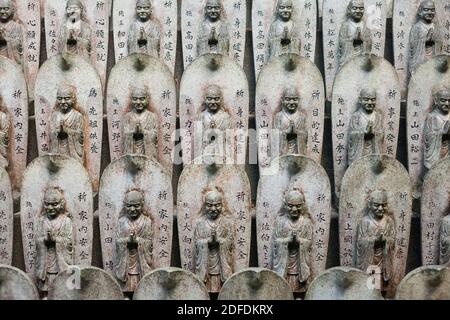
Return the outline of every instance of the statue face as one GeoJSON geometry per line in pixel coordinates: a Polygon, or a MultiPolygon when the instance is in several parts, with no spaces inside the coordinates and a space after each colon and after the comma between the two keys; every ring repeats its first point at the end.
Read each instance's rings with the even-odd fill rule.
{"type": "Polygon", "coordinates": [[[377,200],[372,199],[370,203],[370,208],[375,218],[379,219],[383,218],[385,214],[387,211],[387,206],[388,206],[387,202],[383,201],[377,200]]]}
{"type": "Polygon", "coordinates": [[[205,105],[208,111],[212,113],[216,113],[220,108],[222,103],[222,97],[221,93],[217,90],[211,90],[213,89],[209,90],[208,91],[205,97],[205,105]]]}
{"type": "Polygon", "coordinates": [[[49,219],[51,219],[56,218],[60,213],[61,215],[64,211],[64,205],[65,203],[63,198],[59,191],[53,190],[49,190],[51,191],[47,191],[46,195],[44,197],[44,209],[45,213],[49,219]]]}
{"type": "Polygon", "coordinates": [[[151,2],[147,0],[138,0],[136,4],[136,13],[138,17],[141,21],[148,21],[151,17],[152,9],[151,2]]]}
{"type": "Polygon", "coordinates": [[[304,213],[305,207],[305,202],[304,198],[302,194],[296,191],[294,191],[287,195],[285,201],[285,209],[292,220],[296,220],[304,213]]]}
{"type": "Polygon", "coordinates": [[[435,99],[435,102],[436,106],[441,113],[446,115],[449,114],[450,108],[450,90],[444,90],[446,91],[439,92],[435,99]]]}
{"type": "Polygon", "coordinates": [[[424,1],[426,2],[422,3],[419,9],[419,17],[423,20],[428,23],[431,23],[435,17],[436,11],[435,5],[433,1],[424,1]]]}
{"type": "Polygon", "coordinates": [[[149,102],[148,96],[146,94],[142,93],[134,93],[132,96],[132,108],[138,112],[139,113],[140,113],[147,109],[149,102]]]}
{"type": "Polygon", "coordinates": [[[293,8],[292,1],[290,0],[280,0],[278,3],[277,8],[277,12],[279,17],[284,21],[288,21],[290,20],[292,16],[293,8]]]}
{"type": "Polygon", "coordinates": [[[216,220],[222,212],[223,210],[223,203],[221,195],[217,192],[213,191],[208,193],[207,194],[205,198],[205,209],[208,219],[212,220],[216,220]]]}
{"type": "Polygon", "coordinates": [[[220,19],[221,11],[221,6],[219,1],[217,0],[208,0],[206,4],[206,15],[210,21],[216,21],[220,19]]]}
{"type": "Polygon", "coordinates": [[[283,98],[282,104],[283,104],[284,109],[291,113],[295,113],[297,111],[299,104],[300,99],[298,95],[292,94],[285,94],[283,98]]]}
{"type": "Polygon", "coordinates": [[[0,22],[5,23],[9,21],[12,18],[13,14],[13,8],[10,0],[0,0],[0,22]]]}
{"type": "Polygon", "coordinates": [[[363,92],[360,97],[360,102],[361,106],[366,112],[370,114],[371,113],[375,110],[377,100],[376,93],[372,92],[363,92]]]}
{"type": "Polygon", "coordinates": [[[81,19],[82,8],[80,4],[76,1],[68,1],[66,8],[66,13],[69,18],[74,22],[79,20],[80,19],[81,19]]]}
{"type": "Polygon", "coordinates": [[[71,94],[67,92],[68,93],[58,93],[57,98],[57,106],[62,113],[66,113],[70,111],[73,107],[75,102],[74,99],[74,98],[71,94]]]}
{"type": "Polygon", "coordinates": [[[143,212],[144,205],[144,201],[142,193],[137,191],[132,191],[128,193],[127,192],[124,203],[126,212],[128,217],[133,220],[137,219],[143,212]]]}
{"type": "Polygon", "coordinates": [[[362,1],[357,1],[353,0],[349,5],[349,14],[351,18],[355,21],[359,21],[363,18],[365,9],[364,8],[364,2],[362,1]]]}

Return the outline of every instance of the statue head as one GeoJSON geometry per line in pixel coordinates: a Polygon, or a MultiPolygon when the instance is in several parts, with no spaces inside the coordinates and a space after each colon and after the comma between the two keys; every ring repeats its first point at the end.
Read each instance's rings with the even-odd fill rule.
{"type": "Polygon", "coordinates": [[[75,22],[81,19],[83,14],[84,7],[81,1],[79,0],[68,0],[66,6],[66,16],[74,22],[75,22]]]}
{"type": "Polygon", "coordinates": [[[285,198],[284,199],[284,209],[285,211],[288,215],[291,220],[295,220],[299,219],[300,216],[303,215],[307,214],[307,209],[305,203],[305,197],[303,193],[297,190],[293,190],[286,194],[285,198]]]}
{"type": "Polygon", "coordinates": [[[361,107],[366,113],[370,114],[375,110],[377,102],[377,95],[376,90],[366,88],[361,90],[359,98],[359,103],[361,107]]]}
{"type": "Polygon", "coordinates": [[[443,115],[448,115],[450,110],[450,89],[448,88],[442,88],[437,91],[434,95],[433,100],[434,98],[434,108],[440,111],[443,115]]]}
{"type": "Polygon", "coordinates": [[[215,190],[210,190],[212,191],[208,191],[205,195],[205,199],[204,208],[206,216],[211,220],[216,220],[220,215],[223,211],[223,199],[222,195],[219,191],[215,190]]]}
{"type": "Polygon", "coordinates": [[[424,0],[426,1],[422,1],[418,9],[418,18],[423,21],[427,23],[432,23],[434,19],[436,13],[436,9],[434,1],[430,0],[424,0]]]}
{"type": "Polygon", "coordinates": [[[143,22],[150,20],[152,12],[152,5],[151,0],[137,0],[136,5],[136,14],[139,20],[143,22]]]}
{"type": "Polygon", "coordinates": [[[357,22],[361,21],[364,15],[365,8],[364,5],[364,0],[351,0],[348,5],[347,10],[347,16],[354,21],[357,22]]]}
{"type": "Polygon", "coordinates": [[[15,8],[13,3],[12,0],[0,0],[0,21],[1,23],[5,23],[9,21],[13,18],[15,12],[15,8]]]}
{"type": "Polygon", "coordinates": [[[147,92],[148,91],[143,88],[133,88],[131,94],[131,105],[134,111],[141,113],[149,108],[149,96],[147,92]]]}
{"type": "Polygon", "coordinates": [[[129,219],[134,220],[135,220],[140,217],[144,210],[144,193],[140,190],[130,190],[125,194],[124,203],[126,213],[129,219]]]}
{"type": "Polygon", "coordinates": [[[287,88],[283,91],[281,105],[282,103],[282,109],[288,112],[289,113],[295,113],[298,109],[300,101],[300,97],[297,88],[292,87],[288,88],[287,88]]]}
{"type": "Polygon", "coordinates": [[[221,17],[222,11],[222,6],[220,0],[207,0],[205,7],[205,14],[207,19],[212,22],[218,21],[221,17]]]}
{"type": "Polygon", "coordinates": [[[277,7],[277,15],[282,21],[286,22],[290,20],[291,20],[293,11],[293,5],[292,0],[278,0],[277,7]]]}
{"type": "Polygon", "coordinates": [[[375,190],[370,194],[369,203],[369,210],[372,216],[376,219],[382,219],[388,211],[388,196],[386,191],[382,190],[375,190]]]}
{"type": "Polygon", "coordinates": [[[44,196],[44,211],[48,219],[53,219],[65,212],[65,200],[62,192],[59,188],[53,187],[46,190],[44,196]]]}
{"type": "Polygon", "coordinates": [[[60,85],[62,86],[58,87],[57,94],[56,102],[57,108],[61,111],[59,112],[65,113],[69,112],[72,108],[74,108],[76,102],[76,98],[74,90],[74,88],[68,85],[60,85]]]}
{"type": "Polygon", "coordinates": [[[210,85],[206,90],[205,94],[204,103],[207,111],[211,113],[216,113],[222,106],[223,101],[222,92],[220,87],[215,85],[210,85]]]}

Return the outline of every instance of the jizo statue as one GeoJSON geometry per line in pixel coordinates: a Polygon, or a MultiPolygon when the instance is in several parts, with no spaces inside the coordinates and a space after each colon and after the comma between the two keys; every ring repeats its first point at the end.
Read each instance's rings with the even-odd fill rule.
{"type": "Polygon", "coordinates": [[[306,123],[306,115],[300,108],[300,103],[301,99],[297,89],[293,87],[284,90],[281,100],[281,110],[276,114],[274,123],[275,127],[280,133],[280,156],[290,154],[298,154],[305,155],[307,149],[308,133],[306,123]]]}
{"type": "Polygon", "coordinates": [[[301,47],[300,29],[299,27],[292,17],[294,8],[292,0],[278,0],[276,11],[276,17],[270,28],[269,35],[268,50],[269,48],[269,59],[275,56],[278,56],[285,53],[295,53],[300,55],[301,47]]]}
{"type": "Polygon", "coordinates": [[[305,292],[311,275],[311,248],[313,240],[313,223],[308,210],[304,195],[299,191],[295,190],[290,192],[285,196],[284,203],[276,220],[273,238],[273,270],[287,281],[294,292],[305,292]]]}
{"type": "Polygon", "coordinates": [[[14,61],[20,65],[22,65],[23,61],[24,48],[23,43],[23,26],[19,22],[14,20],[15,11],[16,9],[12,0],[0,0],[0,55],[8,58],[14,61]]]}
{"type": "Polygon", "coordinates": [[[384,123],[383,116],[377,109],[377,95],[376,90],[370,89],[362,89],[360,93],[359,102],[359,107],[353,114],[350,121],[348,136],[348,160],[349,166],[355,161],[366,155],[373,154],[383,154],[384,134],[384,123]]]}
{"type": "Polygon", "coordinates": [[[364,0],[351,0],[347,8],[347,20],[342,25],[339,34],[339,47],[338,51],[339,63],[339,67],[341,67],[349,60],[358,55],[371,52],[372,46],[372,41],[370,31],[363,18],[365,13],[364,0]]]}
{"type": "Polygon", "coordinates": [[[148,91],[142,88],[132,88],[131,93],[131,103],[130,101],[131,110],[125,114],[123,122],[123,154],[139,154],[146,155],[154,159],[157,159],[157,118],[154,113],[149,110],[150,102],[148,91]]]}
{"type": "Polygon", "coordinates": [[[161,30],[157,22],[152,18],[152,2],[149,0],[137,0],[135,9],[136,13],[135,19],[131,25],[128,34],[128,50],[129,54],[136,53],[144,53],[154,57],[158,58],[160,54],[161,38],[161,30]]]}
{"type": "Polygon", "coordinates": [[[69,53],[79,55],[89,59],[91,52],[91,45],[92,31],[90,26],[86,19],[84,7],[80,0],[68,0],[66,6],[66,12],[61,27],[59,43],[59,51],[62,53],[69,53]]]}
{"type": "Polygon", "coordinates": [[[426,170],[431,169],[434,164],[440,160],[449,156],[450,140],[450,88],[441,88],[433,96],[433,109],[427,116],[424,127],[424,144],[425,142],[424,166],[426,170]]]}
{"type": "Polygon", "coordinates": [[[450,193],[449,195],[449,202],[446,214],[441,220],[440,229],[439,240],[439,264],[442,265],[450,266],[450,193]]]}
{"type": "Polygon", "coordinates": [[[368,202],[367,208],[357,226],[356,241],[356,253],[354,257],[354,261],[355,267],[365,272],[372,270],[377,273],[381,273],[381,289],[386,288],[393,275],[393,264],[396,232],[394,219],[391,217],[388,206],[388,196],[386,191],[380,190],[375,190],[370,195],[368,202]]]}
{"type": "Polygon", "coordinates": [[[224,14],[223,6],[221,0],[206,0],[204,19],[200,26],[197,42],[197,55],[200,56],[207,53],[218,53],[224,55],[228,55],[229,51],[230,41],[229,27],[224,14]]]}
{"type": "Polygon", "coordinates": [[[2,97],[0,95],[0,166],[7,168],[9,164],[8,156],[10,143],[10,137],[11,117],[10,117],[6,106],[4,105],[2,97]]]}
{"type": "Polygon", "coordinates": [[[42,214],[37,217],[36,226],[37,226],[36,237],[36,275],[39,289],[43,291],[47,291],[50,285],[59,273],[66,269],[74,263],[73,256],[73,241],[71,213],[67,212],[65,199],[61,190],[54,187],[45,190],[42,214]]]}
{"type": "Polygon", "coordinates": [[[50,124],[50,153],[69,155],[84,164],[85,153],[84,150],[84,134],[85,122],[83,116],[78,110],[75,88],[65,85],[61,85],[57,91],[56,105],[51,115],[50,124]]]}
{"type": "Polygon", "coordinates": [[[409,72],[413,73],[419,65],[435,56],[440,54],[442,42],[440,36],[438,28],[435,24],[436,9],[434,1],[430,0],[426,0],[420,3],[417,15],[417,21],[411,29],[409,38],[410,42],[409,55],[409,72]]]}
{"type": "Polygon", "coordinates": [[[204,199],[204,203],[201,214],[194,223],[195,227],[194,231],[195,255],[195,272],[205,284],[209,292],[216,293],[220,292],[222,285],[233,273],[233,262],[234,250],[233,246],[234,238],[234,226],[228,210],[224,202],[222,194],[216,190],[211,190],[206,193],[204,199]]]}
{"type": "Polygon", "coordinates": [[[126,193],[122,212],[119,218],[116,233],[115,271],[115,274],[121,285],[124,292],[133,292],[136,288],[141,278],[143,277],[153,269],[153,227],[152,222],[147,212],[145,212],[144,193],[140,190],[131,190],[126,193]]]}

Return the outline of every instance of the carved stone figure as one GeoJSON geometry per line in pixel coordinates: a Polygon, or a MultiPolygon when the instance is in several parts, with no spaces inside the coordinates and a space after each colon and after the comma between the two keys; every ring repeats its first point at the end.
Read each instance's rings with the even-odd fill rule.
{"type": "Polygon", "coordinates": [[[280,130],[280,151],[279,149],[280,156],[290,154],[298,154],[305,155],[307,148],[308,132],[306,126],[306,116],[303,111],[299,108],[300,98],[298,91],[295,87],[284,89],[281,101],[281,111],[278,112],[275,117],[275,129],[280,130]]]}
{"type": "Polygon", "coordinates": [[[12,0],[0,0],[0,55],[8,58],[14,61],[20,65],[22,65],[23,61],[24,48],[23,43],[24,39],[23,38],[23,27],[20,22],[14,20],[15,8],[12,0]]]}
{"type": "Polygon", "coordinates": [[[204,98],[204,111],[202,111],[200,117],[202,125],[202,154],[211,156],[219,154],[221,156],[225,156],[226,144],[226,130],[231,129],[230,116],[224,108],[223,101],[223,95],[220,87],[211,84],[206,90],[204,98]]]}
{"type": "Polygon", "coordinates": [[[149,110],[150,102],[150,98],[148,93],[145,89],[139,88],[133,88],[131,94],[131,110],[124,115],[123,126],[123,154],[139,154],[146,155],[154,159],[157,159],[157,119],[154,113],[149,110]]]}
{"type": "Polygon", "coordinates": [[[92,31],[90,26],[85,17],[85,9],[80,0],[68,0],[66,6],[66,14],[62,22],[60,33],[59,46],[59,52],[64,53],[69,53],[79,55],[89,59],[91,52],[91,45],[92,31]]]}
{"type": "Polygon", "coordinates": [[[371,268],[378,268],[381,274],[382,288],[386,288],[393,275],[393,263],[395,243],[395,224],[393,219],[390,215],[388,207],[388,196],[385,190],[375,190],[370,195],[367,208],[357,226],[356,241],[356,251],[354,265],[359,269],[363,271],[367,271],[371,268]]]}
{"type": "Polygon", "coordinates": [[[413,73],[419,65],[435,56],[440,54],[442,42],[440,37],[439,30],[435,24],[434,20],[436,13],[436,9],[434,1],[430,0],[426,0],[420,3],[417,15],[417,21],[411,29],[409,37],[410,44],[409,53],[409,72],[413,73]]]}
{"type": "Polygon", "coordinates": [[[156,57],[160,57],[161,35],[161,31],[159,26],[152,16],[152,4],[151,0],[137,0],[135,10],[136,8],[136,16],[130,27],[128,34],[128,54],[137,53],[144,53],[156,57]]]}
{"type": "Polygon", "coordinates": [[[450,264],[450,200],[449,203],[449,210],[448,214],[443,217],[441,221],[440,230],[440,239],[439,245],[440,249],[439,262],[440,265],[445,265],[449,266],[450,264]]]}
{"type": "Polygon", "coordinates": [[[351,0],[347,8],[347,20],[342,25],[339,34],[339,47],[338,51],[339,67],[342,67],[349,60],[358,55],[371,52],[372,42],[370,30],[366,25],[363,19],[365,10],[363,0],[351,0]]]}
{"type": "Polygon", "coordinates": [[[300,29],[296,22],[292,19],[293,9],[293,4],[292,0],[278,0],[277,7],[276,17],[270,28],[269,35],[268,49],[269,51],[269,59],[275,56],[278,56],[285,53],[293,53],[300,54],[301,48],[301,44],[300,29]]]}
{"type": "Polygon", "coordinates": [[[223,284],[233,273],[233,256],[234,250],[233,246],[234,236],[234,227],[228,211],[224,203],[222,194],[216,190],[206,192],[204,203],[201,214],[194,223],[195,227],[194,232],[195,254],[195,272],[206,285],[209,292],[215,293],[219,293],[223,284]]]}
{"type": "Polygon", "coordinates": [[[425,150],[424,159],[424,167],[429,170],[438,161],[449,156],[450,140],[450,88],[442,88],[435,93],[433,99],[433,109],[427,116],[424,127],[424,141],[425,145],[424,150],[425,150]]]}
{"type": "Polygon", "coordinates": [[[304,195],[300,192],[296,190],[290,192],[285,196],[284,203],[276,222],[273,238],[273,270],[281,276],[286,279],[294,292],[304,292],[310,279],[311,273],[311,249],[313,237],[313,224],[306,204],[304,195]]]}
{"type": "Polygon", "coordinates": [[[375,90],[371,89],[364,89],[360,91],[359,103],[359,107],[352,115],[349,126],[348,139],[348,162],[349,166],[355,161],[366,155],[373,154],[383,154],[384,136],[384,123],[383,116],[377,109],[377,94],[375,90]]]}
{"type": "Polygon", "coordinates": [[[36,224],[37,228],[36,235],[36,275],[39,289],[43,291],[47,291],[49,287],[58,274],[68,268],[68,266],[73,264],[73,235],[71,215],[66,208],[66,202],[62,191],[57,188],[52,187],[45,191],[42,213],[37,219],[36,224]]]}
{"type": "Polygon", "coordinates": [[[116,276],[120,282],[124,292],[133,292],[136,288],[141,278],[143,277],[153,269],[153,228],[151,219],[144,210],[144,193],[140,190],[130,190],[125,196],[123,210],[119,219],[116,233],[115,272],[116,276]]]}
{"type": "Polygon", "coordinates": [[[85,122],[82,115],[77,109],[76,93],[74,88],[66,85],[61,85],[57,91],[56,105],[51,115],[50,124],[50,153],[69,155],[84,164],[84,132],[85,122]]]}
{"type": "Polygon", "coordinates": [[[199,56],[208,53],[218,53],[224,55],[228,55],[230,43],[229,27],[224,14],[223,6],[220,0],[207,0],[205,7],[205,13],[203,21],[200,26],[198,34],[197,45],[197,55],[199,56]]]}
{"type": "Polygon", "coordinates": [[[0,164],[3,168],[7,168],[9,164],[8,155],[9,147],[10,143],[10,139],[11,119],[9,115],[6,107],[3,103],[2,97],[0,95],[0,164]]]}

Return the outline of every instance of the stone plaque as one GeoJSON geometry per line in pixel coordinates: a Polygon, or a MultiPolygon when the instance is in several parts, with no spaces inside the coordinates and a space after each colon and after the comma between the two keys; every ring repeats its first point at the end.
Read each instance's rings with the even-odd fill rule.
{"type": "Polygon", "coordinates": [[[316,49],[317,13],[317,4],[315,0],[271,0],[267,1],[253,1],[252,13],[253,33],[254,58],[256,78],[266,63],[274,57],[287,53],[294,53],[310,59],[314,64],[316,49]]]}
{"type": "Polygon", "coordinates": [[[28,103],[26,82],[22,72],[18,66],[8,59],[0,56],[0,155],[0,166],[6,169],[9,173],[15,198],[19,198],[23,172],[25,170],[27,157],[28,125],[28,103]]]}
{"type": "Polygon", "coordinates": [[[401,102],[398,78],[394,69],[387,60],[371,55],[363,55],[347,63],[338,74],[335,81],[332,103],[333,153],[335,184],[335,193],[339,197],[343,177],[349,165],[362,156],[369,154],[386,154],[394,158],[396,158],[400,118],[400,106],[401,102]]]}
{"type": "Polygon", "coordinates": [[[402,99],[407,100],[408,83],[412,72],[416,72],[419,65],[437,55],[441,54],[450,54],[450,29],[447,27],[450,22],[450,0],[396,0],[394,4],[393,15],[393,42],[395,67],[399,76],[402,92],[402,99]]]}
{"type": "Polygon", "coordinates": [[[274,272],[263,268],[249,268],[234,274],[224,285],[218,297],[219,300],[295,300],[292,291],[289,285],[284,279],[274,272]]]}
{"type": "Polygon", "coordinates": [[[197,274],[206,285],[210,292],[220,292],[220,286],[234,273],[249,267],[251,228],[251,192],[249,180],[245,172],[241,166],[222,165],[192,165],[185,167],[179,180],[177,205],[178,211],[178,227],[182,268],[197,274]],[[218,280],[212,267],[208,262],[208,258],[215,259],[220,255],[221,261],[219,273],[222,278],[218,280]],[[219,254],[216,247],[211,252],[204,244],[209,242],[213,244],[221,241],[219,254]]]}
{"type": "Polygon", "coordinates": [[[116,62],[120,61],[130,54],[137,53],[147,54],[155,58],[158,58],[166,64],[173,74],[175,67],[177,40],[177,1],[173,0],[164,1],[152,0],[121,0],[119,1],[114,1],[113,14],[114,42],[115,56],[116,62]]]}
{"type": "Polygon", "coordinates": [[[407,109],[407,127],[409,172],[413,186],[414,198],[420,198],[421,194],[422,181],[427,171],[442,157],[448,156],[448,147],[449,141],[448,134],[450,117],[449,114],[449,98],[447,93],[450,88],[450,73],[449,69],[450,57],[446,56],[438,56],[418,67],[411,79],[409,85],[409,89],[407,109]],[[438,101],[438,97],[442,96],[443,102],[438,101]]]}
{"type": "Polygon", "coordinates": [[[86,167],[89,173],[94,191],[98,191],[102,142],[103,114],[103,93],[100,78],[93,67],[81,57],[73,55],[58,55],[46,61],[41,67],[37,77],[35,93],[36,136],[37,134],[39,156],[49,153],[56,153],[68,154],[86,167]]]}
{"type": "Polygon", "coordinates": [[[325,78],[327,93],[327,99],[331,101],[334,81],[336,75],[343,65],[354,57],[364,53],[371,53],[380,57],[384,56],[386,32],[387,5],[385,0],[324,0],[323,9],[323,34],[324,52],[325,78]]]}
{"type": "Polygon", "coordinates": [[[215,53],[229,56],[232,59],[242,67],[244,63],[246,32],[246,1],[238,0],[183,0],[181,6],[181,24],[184,68],[186,69],[197,57],[207,53],[215,53]]]}
{"type": "Polygon", "coordinates": [[[36,287],[33,282],[26,273],[21,270],[14,267],[9,266],[1,264],[0,267],[0,300],[39,300],[39,293],[36,287]]]}
{"type": "Polygon", "coordinates": [[[0,169],[0,264],[7,265],[12,265],[13,243],[13,227],[14,223],[13,218],[13,197],[10,179],[8,173],[4,169],[0,169]]]}
{"type": "Polygon", "coordinates": [[[23,248],[26,271],[36,282],[41,291],[47,291],[49,286],[57,274],[73,264],[87,266],[91,265],[92,255],[93,221],[93,199],[92,188],[88,174],[79,162],[69,157],[62,155],[48,155],[37,158],[29,164],[24,174],[21,202],[21,221],[23,248]],[[51,264],[46,258],[56,260],[51,264]]]}
{"type": "Polygon", "coordinates": [[[450,156],[437,163],[428,173],[424,181],[421,205],[422,253],[422,263],[425,265],[445,265],[450,266],[450,156]]]}
{"type": "Polygon", "coordinates": [[[172,243],[173,209],[173,199],[171,181],[170,177],[159,164],[144,156],[128,155],[117,159],[108,166],[102,176],[99,197],[99,214],[103,264],[105,269],[116,277],[125,292],[132,292],[141,278],[154,269],[170,266],[172,243]]]}
{"type": "Polygon", "coordinates": [[[49,290],[48,296],[48,300],[123,300],[124,298],[119,285],[115,279],[107,272],[101,269],[94,267],[78,266],[74,265],[57,276],[49,290]]]}
{"type": "Polygon", "coordinates": [[[450,268],[439,266],[423,266],[411,272],[407,275],[405,277],[399,285],[395,297],[396,300],[450,300],[450,268]]]}
{"type": "Polygon", "coordinates": [[[166,65],[156,58],[141,54],[133,54],[117,63],[113,68],[109,77],[107,93],[107,107],[110,153],[111,159],[116,159],[125,154],[145,154],[161,164],[168,173],[172,174],[172,152],[174,148],[176,121],[176,85],[172,74],[166,65]],[[146,101],[140,102],[144,96],[146,101]]]}
{"type": "Polygon", "coordinates": [[[179,105],[181,134],[181,143],[184,164],[201,163],[204,157],[215,156],[221,158],[220,162],[224,159],[230,164],[245,164],[246,158],[249,109],[249,91],[247,78],[242,68],[230,58],[217,54],[206,54],[199,58],[185,71],[181,80],[179,105]]]}
{"type": "Polygon", "coordinates": [[[383,300],[380,290],[376,289],[372,282],[371,276],[364,272],[358,269],[346,267],[336,267],[327,270],[316,278],[311,284],[305,297],[305,300],[383,300]]]}
{"type": "Polygon", "coordinates": [[[405,274],[410,235],[412,202],[411,185],[407,171],[398,161],[385,155],[370,155],[358,160],[348,169],[343,181],[340,201],[339,216],[340,254],[341,266],[356,267],[364,272],[374,273],[380,277],[377,284],[388,297],[392,297],[398,284],[405,274]]]}
{"type": "Polygon", "coordinates": [[[268,166],[273,158],[289,154],[301,154],[309,157],[320,163],[322,156],[322,152],[324,125],[325,99],[323,80],[320,72],[315,65],[305,58],[292,54],[279,57],[272,59],[261,72],[257,83],[256,94],[256,120],[258,132],[258,157],[260,166],[268,166]]]}
{"type": "Polygon", "coordinates": [[[331,213],[331,189],[329,179],[324,169],[313,160],[302,156],[284,156],[273,160],[270,167],[261,172],[258,188],[258,194],[256,207],[257,217],[258,265],[268,269],[272,269],[287,279],[295,292],[304,292],[315,277],[325,270],[329,238],[331,213]],[[292,250],[296,251],[295,265],[291,271],[287,261],[291,261],[288,257],[292,250]],[[297,212],[293,213],[292,206],[297,212]]]}
{"type": "Polygon", "coordinates": [[[133,296],[133,300],[210,300],[209,294],[203,282],[194,274],[185,270],[177,268],[161,268],[153,271],[144,277],[140,282],[133,296]]]}
{"type": "Polygon", "coordinates": [[[78,55],[91,62],[99,74],[103,84],[106,85],[106,72],[108,57],[109,29],[109,7],[108,0],[45,0],[45,24],[46,38],[47,56],[52,57],[62,53],[66,53],[78,55]]]}

